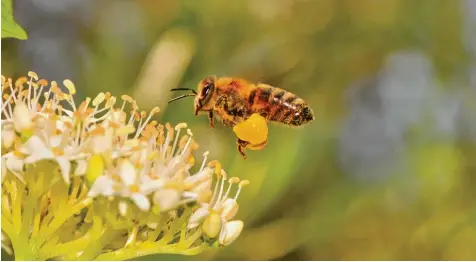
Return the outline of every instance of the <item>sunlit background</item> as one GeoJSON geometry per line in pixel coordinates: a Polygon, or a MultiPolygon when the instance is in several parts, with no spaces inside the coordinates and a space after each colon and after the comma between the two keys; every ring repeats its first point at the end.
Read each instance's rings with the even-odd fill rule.
{"type": "Polygon", "coordinates": [[[95,96],[99,91],[132,95],[145,110],[157,105],[163,110],[156,120],[173,123],[188,122],[200,145],[199,154],[209,150],[211,158],[221,160],[228,174],[250,180],[251,184],[240,197],[239,218],[245,221],[246,227],[240,238],[232,246],[203,253],[199,257],[153,256],[141,259],[260,260],[427,260],[476,259],[476,54],[476,1],[470,0],[198,0],[100,0],[16,0],[14,6],[16,19],[28,34],[29,40],[2,39],[2,74],[15,77],[34,70],[43,78],[60,82],[66,78],[75,81],[80,97],[95,96]],[[167,90],[177,87],[196,87],[199,80],[211,74],[238,77],[287,89],[305,99],[314,111],[317,120],[301,129],[271,124],[269,145],[263,151],[249,151],[245,162],[237,152],[233,131],[220,125],[209,130],[207,116],[193,116],[193,99],[185,99],[166,105],[173,94],[167,90]]]}

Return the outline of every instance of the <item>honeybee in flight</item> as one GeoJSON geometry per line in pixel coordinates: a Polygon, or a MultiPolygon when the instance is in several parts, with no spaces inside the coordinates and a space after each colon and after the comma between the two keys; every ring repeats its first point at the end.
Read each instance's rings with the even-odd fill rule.
{"type": "MultiPolygon", "coordinates": [[[[176,100],[191,96],[195,97],[194,102],[194,114],[197,115],[201,112],[208,113],[210,127],[214,128],[214,114],[221,120],[222,124],[229,127],[233,127],[246,121],[253,115],[260,115],[267,121],[284,124],[290,126],[300,126],[311,122],[314,118],[313,112],[304,100],[294,94],[283,89],[260,83],[254,84],[242,79],[226,77],[217,78],[214,76],[209,76],[199,82],[197,91],[187,88],[178,88],[172,89],[172,91],[187,90],[192,92],[192,93],[179,96],[170,100],[169,103],[176,100]]],[[[262,149],[267,143],[267,138],[260,144],[253,144],[238,138],[237,142],[238,152],[246,159],[244,148],[257,149],[262,149]]]]}

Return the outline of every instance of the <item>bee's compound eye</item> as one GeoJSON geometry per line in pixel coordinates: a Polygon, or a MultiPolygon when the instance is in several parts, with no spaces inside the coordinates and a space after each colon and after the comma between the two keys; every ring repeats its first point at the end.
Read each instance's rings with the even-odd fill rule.
{"type": "Polygon", "coordinates": [[[267,122],[265,118],[258,114],[253,114],[246,120],[234,126],[233,129],[238,138],[244,141],[246,141],[254,145],[261,144],[267,140],[268,131],[267,122]]]}
{"type": "Polygon", "coordinates": [[[201,94],[201,98],[202,97],[204,98],[207,97],[213,87],[213,84],[211,83],[207,84],[206,84],[202,90],[201,94]]]}

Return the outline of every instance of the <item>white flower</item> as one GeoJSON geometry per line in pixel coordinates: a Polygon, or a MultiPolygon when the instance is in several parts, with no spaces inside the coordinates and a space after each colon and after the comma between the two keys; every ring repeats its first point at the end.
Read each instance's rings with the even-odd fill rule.
{"type": "Polygon", "coordinates": [[[70,184],[70,175],[71,165],[70,158],[73,156],[68,156],[64,155],[64,151],[53,152],[38,136],[32,136],[23,146],[24,152],[28,155],[25,159],[25,163],[34,163],[43,160],[53,160],[57,162],[59,166],[61,175],[66,183],[70,184]]]}
{"type": "Polygon", "coordinates": [[[239,206],[237,200],[243,186],[247,185],[249,183],[246,179],[240,182],[238,178],[234,177],[228,180],[229,186],[225,193],[223,194],[224,185],[227,178],[224,170],[221,170],[222,175],[221,186],[217,183],[210,202],[201,204],[203,205],[195,211],[191,216],[188,223],[188,228],[192,229],[201,225],[205,234],[212,238],[219,236],[219,243],[222,245],[228,245],[236,239],[241,232],[243,225],[242,221],[237,220],[233,221],[229,221],[236,215],[239,206]],[[232,185],[238,182],[238,190],[236,194],[233,198],[228,198],[232,185]]]}

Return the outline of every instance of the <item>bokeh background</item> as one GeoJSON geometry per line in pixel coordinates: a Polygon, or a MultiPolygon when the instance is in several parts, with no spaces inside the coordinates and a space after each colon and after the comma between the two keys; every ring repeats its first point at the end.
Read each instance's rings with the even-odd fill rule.
{"type": "Polygon", "coordinates": [[[60,81],[66,78],[75,81],[80,97],[95,96],[99,91],[132,95],[143,109],[161,106],[160,122],[187,122],[201,146],[198,153],[209,150],[211,157],[221,161],[229,174],[252,181],[240,197],[239,218],[245,219],[246,227],[241,237],[229,247],[204,253],[197,257],[155,256],[140,259],[259,260],[443,260],[476,259],[476,79],[476,1],[469,0],[174,0],[18,0],[13,2],[16,20],[28,32],[29,40],[2,39],[2,74],[15,77],[34,69],[42,78],[60,81]],[[192,98],[166,105],[172,94],[168,90],[175,87],[195,87],[198,81],[210,74],[239,77],[284,88],[304,98],[314,110],[316,120],[306,127],[293,129],[277,125],[270,126],[269,145],[262,151],[248,151],[249,159],[245,162],[237,152],[233,131],[219,125],[210,131],[206,116],[193,116],[192,98]]]}

